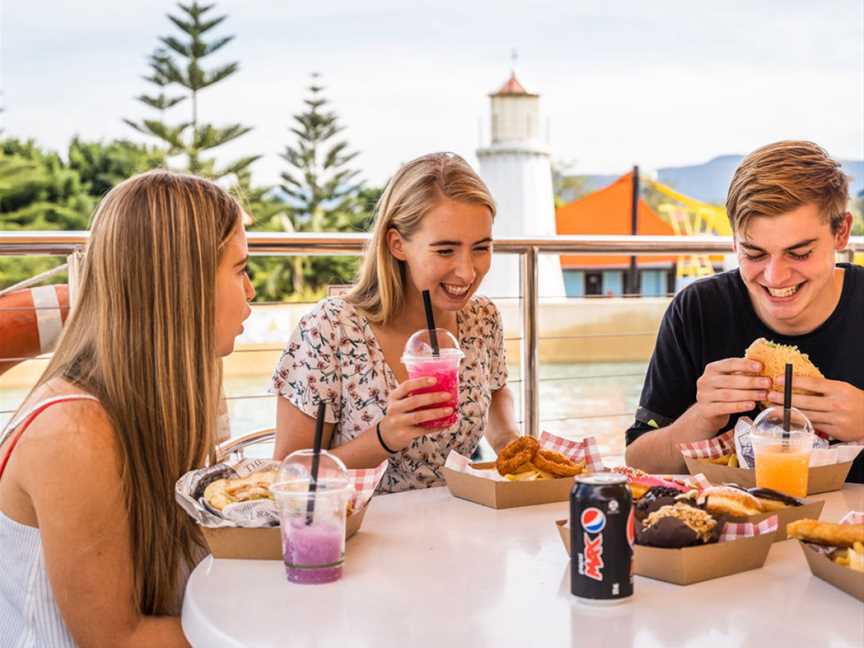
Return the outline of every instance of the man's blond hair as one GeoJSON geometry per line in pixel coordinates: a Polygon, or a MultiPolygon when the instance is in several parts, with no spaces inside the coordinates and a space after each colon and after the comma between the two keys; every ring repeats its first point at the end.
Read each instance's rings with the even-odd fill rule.
{"type": "Polygon", "coordinates": [[[826,222],[830,223],[832,231],[836,233],[842,225],[848,204],[848,177],[841,171],[840,164],[831,158],[823,148],[809,141],[780,141],[760,148],[749,154],[738,167],[730,185],[726,203],[727,214],[734,233],[744,232],[753,217],[774,217],[811,203],[816,205],[826,222]]]}

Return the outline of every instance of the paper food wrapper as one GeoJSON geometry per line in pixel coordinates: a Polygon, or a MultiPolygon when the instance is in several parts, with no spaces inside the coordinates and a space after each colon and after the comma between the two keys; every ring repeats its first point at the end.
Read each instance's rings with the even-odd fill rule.
{"type": "MultiPolygon", "coordinates": [[[[250,459],[231,465],[221,464],[188,473],[178,480],[175,490],[175,496],[179,504],[200,525],[211,554],[217,559],[282,560],[282,541],[278,514],[273,500],[260,500],[229,505],[220,513],[208,507],[201,497],[195,499],[194,494],[202,493],[207,484],[219,478],[232,477],[244,477],[256,471],[279,467],[276,461],[265,459],[250,459]]],[[[375,490],[388,466],[386,461],[375,469],[349,471],[354,491],[352,495],[353,511],[346,521],[346,538],[350,538],[359,530],[375,490]]]]}
{"type": "MultiPolygon", "coordinates": [[[[753,466],[752,444],[749,439],[749,434],[752,430],[752,421],[745,417],[738,422],[735,429],[708,440],[679,444],[679,448],[691,473],[702,472],[714,483],[735,483],[744,487],[756,486],[754,468],[736,467],[711,463],[710,460],[736,454],[740,465],[753,466]]],[[[817,437],[819,447],[815,447],[811,455],[808,482],[808,495],[834,491],[842,488],[853,461],[864,448],[862,444],[838,444],[827,446],[827,441],[817,437]]]]}
{"type": "MultiPolygon", "coordinates": [[[[778,527],[777,516],[772,516],[756,524],[750,523],[726,523],[717,543],[674,549],[634,545],[634,574],[680,585],[687,585],[754,569],[761,568],[767,558],[774,534],[778,527]]],[[[570,554],[570,529],[568,520],[557,520],[556,525],[569,558],[570,554]]]]}
{"type": "MultiPolygon", "coordinates": [[[[443,471],[448,488],[454,496],[497,509],[564,501],[568,499],[574,478],[565,478],[530,481],[510,481],[498,474],[494,462],[472,463],[469,458],[452,451],[445,462],[443,471]]],[[[544,431],[538,440],[541,448],[560,452],[573,461],[586,463],[585,473],[606,471],[596,441],[592,436],[576,440],[565,439],[544,431]]]]}
{"type": "MultiPolygon", "coordinates": [[[[812,574],[854,597],[860,601],[864,602],[864,574],[843,565],[838,564],[831,560],[828,555],[830,548],[815,544],[798,541],[812,574]]],[[[864,524],[864,512],[850,511],[840,520],[840,524],[864,524]]]]}
{"type": "MultiPolygon", "coordinates": [[[[279,463],[269,459],[247,459],[233,465],[219,464],[187,473],[180,478],[175,486],[175,497],[179,505],[202,527],[211,528],[239,527],[244,528],[279,527],[279,515],[274,501],[270,499],[255,500],[230,504],[220,512],[208,506],[203,497],[204,487],[217,479],[230,478],[243,478],[255,472],[270,469],[278,469],[279,463]]],[[[387,468],[386,461],[374,469],[348,470],[349,477],[353,490],[350,501],[353,509],[352,517],[365,509],[371,499],[387,468]]]]}

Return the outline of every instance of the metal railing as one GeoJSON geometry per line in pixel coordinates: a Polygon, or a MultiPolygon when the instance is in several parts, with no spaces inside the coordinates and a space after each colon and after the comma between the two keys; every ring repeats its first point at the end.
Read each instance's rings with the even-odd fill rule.
{"type": "MultiPolygon", "coordinates": [[[[538,350],[539,343],[538,318],[538,258],[540,254],[617,255],[690,255],[730,253],[733,249],[731,237],[697,236],[579,236],[570,235],[551,237],[515,237],[495,239],[495,253],[519,255],[521,267],[522,336],[521,341],[521,374],[522,410],[526,433],[536,437],[540,427],[538,400],[539,395],[538,350]]],[[[360,255],[371,238],[369,234],[247,232],[250,254],[263,256],[298,255],[360,255]]],[[[0,255],[46,255],[63,256],[84,248],[89,233],[79,231],[63,232],[0,231],[0,255]]],[[[845,252],[850,259],[855,252],[864,252],[864,236],[851,237],[845,252]]]]}

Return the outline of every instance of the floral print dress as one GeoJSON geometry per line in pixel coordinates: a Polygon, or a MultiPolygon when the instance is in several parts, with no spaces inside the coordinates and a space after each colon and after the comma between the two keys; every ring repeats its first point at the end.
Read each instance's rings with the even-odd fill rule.
{"type": "MultiPolygon", "coordinates": [[[[333,297],[319,302],[312,311],[303,317],[283,353],[273,374],[269,391],[286,399],[305,414],[315,418],[319,400],[329,401],[327,421],[335,424],[331,447],[338,447],[359,436],[385,416],[388,395],[398,384],[367,319],[343,298],[333,297]]],[[[500,312],[488,298],[476,296],[457,314],[458,340],[464,354],[459,373],[459,421],[449,429],[414,439],[409,446],[389,458],[389,465],[377,492],[393,492],[443,485],[442,468],[451,449],[468,456],[475,450],[486,428],[492,393],[507,385],[507,368],[500,312]]]]}

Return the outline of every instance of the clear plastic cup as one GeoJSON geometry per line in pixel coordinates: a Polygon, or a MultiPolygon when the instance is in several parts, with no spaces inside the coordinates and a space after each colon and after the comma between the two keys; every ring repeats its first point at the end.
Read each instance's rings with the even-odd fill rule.
{"type": "Polygon", "coordinates": [[[803,497],[807,495],[810,456],[815,437],[812,425],[805,415],[795,408],[790,408],[790,427],[788,435],[784,435],[783,422],[784,411],[782,407],[768,407],[754,421],[751,437],[754,448],[756,483],[759,488],[770,488],[794,497],[803,497]]]}
{"type": "Polygon", "coordinates": [[[433,429],[447,428],[458,422],[459,388],[459,366],[464,354],[459,347],[458,342],[450,332],[444,329],[434,329],[440,353],[434,355],[429,329],[423,329],[416,332],[408,339],[401,360],[408,372],[409,379],[433,377],[437,380],[433,385],[412,391],[412,395],[446,391],[451,397],[446,401],[426,406],[419,409],[428,409],[451,407],[453,411],[448,416],[421,423],[421,427],[433,429]]]}
{"type": "Polygon", "coordinates": [[[351,490],[347,469],[339,458],[322,450],[319,462],[317,489],[310,490],[313,450],[307,449],[291,453],[281,464],[271,489],[279,512],[283,554],[287,579],[292,582],[309,584],[333,582],[341,578],[344,560],[346,512],[351,490]]]}

